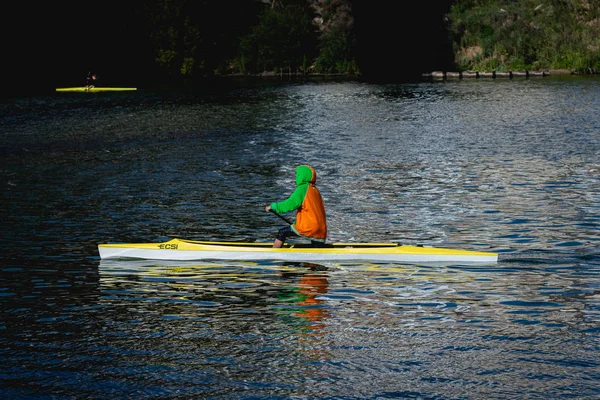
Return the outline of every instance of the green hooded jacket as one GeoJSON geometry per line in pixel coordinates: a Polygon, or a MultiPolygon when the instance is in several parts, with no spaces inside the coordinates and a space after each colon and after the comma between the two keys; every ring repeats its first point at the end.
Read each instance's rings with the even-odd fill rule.
{"type": "Polygon", "coordinates": [[[326,218],[324,204],[320,193],[315,185],[316,181],[316,173],[314,169],[307,165],[301,165],[296,168],[296,188],[290,196],[284,201],[271,203],[271,208],[278,213],[284,213],[297,210],[296,221],[291,227],[294,232],[309,239],[319,241],[324,241],[327,234],[326,218]]]}

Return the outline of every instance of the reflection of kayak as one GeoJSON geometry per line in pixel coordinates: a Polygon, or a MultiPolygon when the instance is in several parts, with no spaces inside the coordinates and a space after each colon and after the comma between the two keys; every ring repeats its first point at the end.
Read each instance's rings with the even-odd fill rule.
{"type": "Polygon", "coordinates": [[[246,261],[269,260],[300,261],[361,261],[384,262],[458,262],[493,263],[497,262],[498,257],[496,253],[425,247],[420,246],[400,245],[393,243],[339,243],[329,244],[322,248],[316,248],[304,243],[291,243],[286,247],[279,249],[272,248],[272,243],[220,242],[197,241],[178,239],[173,239],[167,242],[157,243],[140,243],[128,244],[118,243],[97,245],[101,259],[137,259],[164,260],[242,260],[246,261]]]}
{"type": "Polygon", "coordinates": [[[56,88],[56,92],[90,92],[113,91],[134,91],[138,88],[116,87],[94,87],[90,88],[82,87],[72,87],[68,88],[56,88]]]}

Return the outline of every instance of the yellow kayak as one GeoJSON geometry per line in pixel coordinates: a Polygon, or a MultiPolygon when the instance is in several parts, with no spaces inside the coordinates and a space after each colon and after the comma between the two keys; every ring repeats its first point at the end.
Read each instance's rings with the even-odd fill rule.
{"type": "Polygon", "coordinates": [[[416,263],[420,262],[497,263],[498,257],[497,253],[404,245],[393,243],[333,243],[318,248],[302,243],[288,243],[285,247],[277,249],[272,247],[272,243],[228,242],[194,241],[175,238],[169,241],[160,243],[136,243],[130,244],[124,243],[98,244],[100,259],[137,259],[190,261],[191,260],[239,260],[248,261],[275,260],[303,262],[320,261],[358,261],[381,262],[401,262],[416,263]]]}
{"type": "Polygon", "coordinates": [[[84,87],[72,87],[68,88],[56,88],[56,92],[92,92],[115,91],[134,91],[138,88],[116,87],[94,87],[90,88],[84,87]]]}

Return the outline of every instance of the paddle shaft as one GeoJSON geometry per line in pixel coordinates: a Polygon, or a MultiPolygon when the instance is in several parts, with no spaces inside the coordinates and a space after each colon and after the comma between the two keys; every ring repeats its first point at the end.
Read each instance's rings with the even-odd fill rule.
{"type": "Polygon", "coordinates": [[[286,222],[291,225],[294,224],[291,221],[279,214],[275,211],[272,209],[269,211],[271,212],[286,222]]]}

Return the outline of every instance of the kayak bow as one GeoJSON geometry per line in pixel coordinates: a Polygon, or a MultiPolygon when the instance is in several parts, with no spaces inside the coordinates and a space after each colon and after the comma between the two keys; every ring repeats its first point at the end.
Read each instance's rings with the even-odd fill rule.
{"type": "Polygon", "coordinates": [[[167,242],[157,243],[139,243],[127,244],[123,243],[99,244],[98,248],[101,259],[129,259],[174,260],[188,261],[195,260],[242,260],[246,261],[269,260],[296,261],[359,261],[382,262],[456,262],[479,263],[496,263],[498,258],[496,253],[405,245],[400,245],[393,243],[338,243],[328,244],[322,248],[316,248],[304,243],[291,243],[282,248],[273,248],[271,243],[222,242],[196,241],[180,239],[173,239],[167,242]]]}

